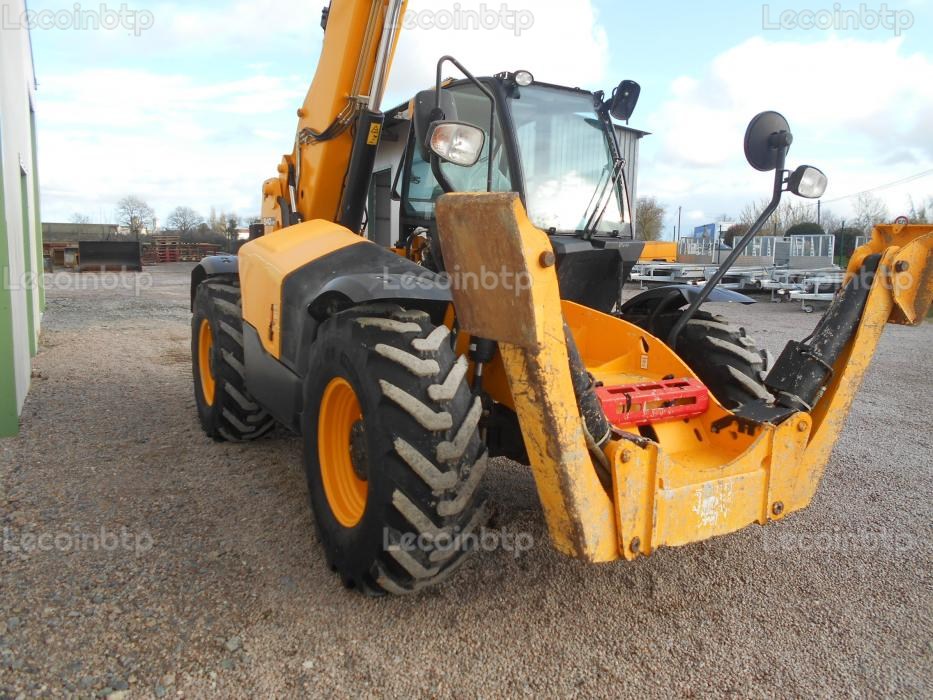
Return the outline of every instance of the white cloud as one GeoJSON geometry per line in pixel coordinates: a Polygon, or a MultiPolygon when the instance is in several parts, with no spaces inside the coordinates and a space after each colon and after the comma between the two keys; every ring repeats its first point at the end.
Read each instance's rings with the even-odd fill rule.
{"type": "MultiPolygon", "coordinates": [[[[210,205],[249,215],[259,211],[261,183],[274,174],[282,153],[290,150],[296,121],[295,113],[310,83],[321,41],[319,4],[300,0],[282,0],[270,16],[267,4],[243,1],[222,8],[191,3],[164,3],[154,7],[155,25],[140,38],[109,34],[73,36],[84,48],[99,47],[101,53],[87,52],[82,64],[42,73],[39,115],[41,175],[46,220],[65,219],[76,211],[106,219],[119,198],[132,192],[148,200],[162,218],[176,205],[189,205],[205,214],[210,205]],[[114,66],[114,52],[132,50],[135,60],[148,55],[147,68],[98,68],[94,64],[114,66]],[[229,79],[239,69],[244,77],[229,79]],[[239,61],[227,68],[226,60],[239,61]]],[[[403,31],[385,108],[432,84],[437,58],[451,52],[478,75],[526,67],[542,80],[603,88],[608,66],[608,41],[591,1],[519,0],[507,6],[513,11],[533,14],[533,25],[521,30],[504,26],[489,30],[451,30],[412,28],[403,31]]],[[[468,26],[473,21],[468,13],[501,9],[498,0],[432,3],[427,0],[411,0],[409,13],[441,12],[459,8],[468,26]]]]}
{"type": "Polygon", "coordinates": [[[214,52],[230,49],[246,53],[260,44],[273,43],[279,47],[298,40],[319,46],[321,42],[320,10],[326,2],[309,2],[305,0],[277,0],[272,8],[269,3],[252,0],[240,0],[218,6],[192,2],[159,4],[152,10],[155,21],[151,32],[156,39],[172,50],[202,50],[206,48],[214,52]]]}
{"type": "Polygon", "coordinates": [[[65,218],[75,211],[106,216],[120,197],[133,192],[150,202],[163,218],[174,205],[190,205],[203,212],[211,206],[233,209],[245,215],[259,212],[261,180],[273,174],[281,153],[289,148],[295,104],[300,104],[305,88],[298,77],[255,76],[229,82],[206,83],[190,77],[129,70],[80,70],[73,73],[49,76],[43,81],[43,95],[38,116],[40,131],[40,169],[44,198],[44,216],[48,221],[65,218]],[[268,128],[273,124],[282,124],[281,132],[268,128]]]}
{"type": "MultiPolygon", "coordinates": [[[[474,75],[486,75],[521,69],[529,70],[541,81],[583,87],[611,89],[612,85],[605,85],[609,60],[608,38],[591,0],[569,3],[564,0],[518,0],[505,5],[497,0],[461,0],[457,2],[431,2],[427,0],[410,0],[407,15],[408,28],[402,34],[389,87],[389,98],[399,102],[434,84],[437,60],[448,53],[462,62],[474,75]],[[515,14],[511,20],[500,21],[494,29],[475,28],[484,18],[500,11],[503,6],[515,14]],[[461,29],[428,28],[440,22],[444,27],[453,7],[457,9],[461,29]],[[515,25],[531,17],[531,26],[524,30],[515,25]]],[[[445,71],[444,76],[460,77],[450,65],[445,71]]]]}
{"type": "MultiPolygon", "coordinates": [[[[878,42],[833,37],[814,43],[774,42],[752,38],[720,54],[704,72],[674,79],[669,96],[646,120],[645,127],[655,133],[645,144],[648,156],[642,162],[641,193],[656,195],[674,205],[696,206],[711,210],[739,210],[744,202],[769,195],[769,177],[753,171],[743,162],[742,141],[746,124],[753,115],[768,108],[780,111],[788,118],[795,136],[789,163],[812,162],[827,171],[830,181],[827,198],[838,197],[880,185],[933,167],[933,66],[929,56],[905,53],[902,38],[878,42]]],[[[933,193],[933,181],[878,192],[895,212],[903,209],[908,194],[933,193]]],[[[848,202],[833,206],[844,213],[848,202]]]]}

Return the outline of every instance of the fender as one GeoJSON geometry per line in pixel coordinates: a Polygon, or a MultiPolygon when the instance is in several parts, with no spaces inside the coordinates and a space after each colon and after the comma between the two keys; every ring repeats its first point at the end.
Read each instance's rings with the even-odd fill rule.
{"type": "MultiPolygon", "coordinates": [[[[683,307],[690,303],[702,291],[703,287],[685,284],[679,285],[667,285],[653,288],[641,293],[625,302],[620,308],[619,315],[623,316],[632,315],[641,315],[652,312],[659,306],[663,306],[663,311],[672,311],[683,307]]],[[[754,299],[735,291],[716,287],[704,303],[714,302],[737,303],[747,305],[757,303],[754,299]]]]}
{"type": "Polygon", "coordinates": [[[334,250],[291,271],[283,278],[280,296],[282,301],[280,354],[277,359],[300,373],[305,364],[305,354],[316,336],[318,323],[335,311],[370,302],[389,301],[435,313],[440,319],[452,298],[449,280],[380,246],[364,241],[334,250]]]}
{"type": "Polygon", "coordinates": [[[191,275],[190,304],[193,312],[194,301],[198,286],[207,278],[222,275],[229,275],[238,276],[239,272],[239,262],[237,256],[233,255],[222,255],[218,256],[211,256],[204,258],[192,271],[191,275]]]}

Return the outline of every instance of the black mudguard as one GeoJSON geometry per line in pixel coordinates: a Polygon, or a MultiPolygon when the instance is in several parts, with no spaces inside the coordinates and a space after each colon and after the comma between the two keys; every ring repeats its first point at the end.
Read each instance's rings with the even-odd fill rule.
{"type": "Polygon", "coordinates": [[[190,291],[191,301],[191,308],[193,311],[194,300],[198,287],[206,278],[222,275],[230,275],[234,276],[238,275],[238,258],[234,255],[207,256],[192,270],[191,277],[191,287],[190,291]]]}
{"type": "Polygon", "coordinates": [[[376,244],[360,244],[342,248],[297,268],[284,279],[282,295],[281,346],[281,361],[300,374],[306,365],[306,355],[316,335],[318,323],[334,312],[361,304],[383,301],[395,301],[402,306],[428,311],[439,322],[452,299],[449,280],[376,244]]]}
{"type": "MultiPolygon", "coordinates": [[[[641,316],[652,313],[659,305],[664,305],[662,311],[673,311],[688,305],[703,290],[702,286],[682,284],[680,285],[667,285],[653,288],[641,293],[625,302],[620,308],[619,316],[641,316]]],[[[754,299],[735,291],[716,287],[704,303],[717,302],[748,304],[757,303],[754,299]]]]}
{"type": "Polygon", "coordinates": [[[628,279],[644,247],[644,242],[602,238],[590,240],[553,234],[551,240],[557,260],[558,279],[562,298],[609,314],[619,301],[622,286],[628,279]]]}

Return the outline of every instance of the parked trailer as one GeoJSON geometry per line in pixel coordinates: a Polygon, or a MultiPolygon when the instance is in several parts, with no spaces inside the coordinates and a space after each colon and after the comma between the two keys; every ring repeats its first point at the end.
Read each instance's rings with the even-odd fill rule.
{"type": "MultiPolygon", "coordinates": [[[[832,235],[805,235],[788,237],[758,236],[751,241],[719,284],[723,288],[741,291],[772,291],[772,301],[778,291],[804,291],[803,282],[815,273],[833,273],[840,269],[834,264],[835,240],[832,235]]],[[[642,288],[655,284],[702,284],[712,275],[721,261],[732,251],[724,242],[701,238],[686,238],[679,241],[677,262],[662,262],[646,260],[644,255],[633,271],[631,279],[638,282],[642,288]]]]}
{"type": "Polygon", "coordinates": [[[659,262],[637,263],[633,269],[630,279],[639,283],[642,288],[652,284],[699,284],[705,280],[704,265],[659,262]]]}
{"type": "Polygon", "coordinates": [[[839,273],[834,275],[824,276],[816,276],[808,279],[804,289],[789,292],[792,301],[800,301],[802,310],[807,313],[813,313],[817,302],[829,304],[834,300],[844,281],[844,273],[839,273]]]}
{"type": "Polygon", "coordinates": [[[800,301],[802,310],[807,313],[812,313],[815,309],[815,303],[831,303],[844,282],[844,273],[839,269],[831,270],[815,270],[792,279],[786,279],[782,282],[774,282],[776,286],[772,287],[772,301],[800,301]]]}

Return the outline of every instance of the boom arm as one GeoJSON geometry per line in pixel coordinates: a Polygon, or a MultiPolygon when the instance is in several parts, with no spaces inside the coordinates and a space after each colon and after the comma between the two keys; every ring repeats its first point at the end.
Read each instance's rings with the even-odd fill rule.
{"type": "Polygon", "coordinates": [[[382,128],[381,103],[398,39],[407,0],[333,0],[324,15],[325,36],[321,55],[315,75],[302,107],[298,111],[299,118],[294,148],[279,164],[277,176],[265,182],[263,188],[263,220],[274,221],[275,230],[303,221],[321,219],[338,222],[355,231],[360,230],[364,201],[382,128]]]}

